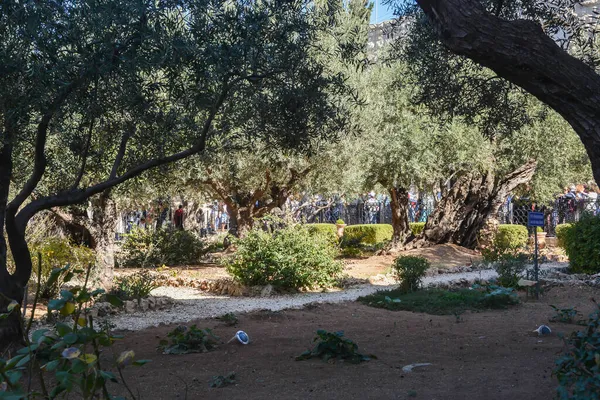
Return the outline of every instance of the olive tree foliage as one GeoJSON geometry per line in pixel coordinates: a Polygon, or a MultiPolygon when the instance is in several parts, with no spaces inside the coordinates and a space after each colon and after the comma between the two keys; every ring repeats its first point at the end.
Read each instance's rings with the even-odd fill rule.
{"type": "Polygon", "coordinates": [[[21,299],[32,268],[25,232],[28,221],[44,210],[81,203],[149,170],[206,151],[207,142],[217,135],[229,136],[228,126],[236,126],[235,135],[260,137],[267,144],[300,148],[307,146],[313,136],[324,136],[322,125],[344,124],[329,96],[343,84],[339,76],[323,74],[324,65],[312,56],[316,32],[326,26],[312,11],[312,3],[303,1],[279,2],[275,1],[247,2],[197,0],[123,2],[119,1],[87,1],[77,2],[57,0],[49,2],[27,1],[5,1],[0,4],[0,202],[0,291],[4,298],[21,299]],[[9,246],[17,268],[12,274],[5,268],[9,246]]]}
{"type": "Polygon", "coordinates": [[[525,195],[538,202],[547,203],[555,200],[558,194],[562,193],[564,187],[577,183],[588,182],[593,179],[590,161],[583,145],[577,135],[565,120],[553,111],[549,111],[545,119],[523,127],[512,135],[509,140],[504,140],[498,144],[497,168],[502,171],[506,171],[515,165],[522,164],[531,159],[536,159],[537,167],[530,182],[520,190],[519,194],[525,195]]]}
{"type": "Polygon", "coordinates": [[[394,228],[394,239],[402,244],[409,234],[407,209],[409,188],[414,185],[425,191],[433,192],[434,187],[440,187],[440,182],[461,171],[477,169],[482,170],[489,167],[488,162],[491,156],[491,148],[476,127],[471,127],[458,120],[442,122],[431,117],[424,106],[414,106],[409,100],[410,94],[407,88],[397,90],[391,89],[398,84],[398,78],[405,75],[405,66],[399,63],[394,65],[374,65],[357,77],[359,90],[366,104],[356,115],[358,125],[363,133],[346,142],[344,151],[347,156],[347,166],[342,171],[360,171],[361,190],[371,190],[377,185],[390,195],[392,210],[392,224],[394,228]]]}
{"type": "MultiPolygon", "coordinates": [[[[432,24],[416,2],[396,2],[392,0],[387,2],[396,6],[396,13],[405,29],[394,45],[390,58],[402,60],[407,66],[407,82],[413,86],[412,101],[418,104],[426,104],[434,115],[449,118],[461,116],[469,123],[476,123],[487,136],[510,133],[547,116],[547,109],[526,107],[532,96],[515,84],[499,76],[491,70],[466,57],[456,54],[441,43],[432,24]]],[[[596,47],[595,22],[581,20],[574,12],[576,0],[554,0],[547,2],[528,0],[483,0],[479,1],[487,10],[500,18],[512,20],[522,18],[542,22],[545,32],[555,39],[558,45],[585,60],[596,68],[600,60],[596,47]]]]}
{"type": "Polygon", "coordinates": [[[215,128],[223,131],[217,140],[210,141],[209,146],[215,150],[186,161],[178,170],[184,186],[197,188],[224,202],[230,215],[230,232],[236,235],[242,235],[252,227],[254,220],[277,208],[282,208],[291,193],[326,189],[315,181],[321,170],[329,168],[327,162],[335,146],[352,128],[341,131],[340,127],[348,128],[351,116],[361,102],[349,76],[365,66],[370,6],[364,0],[338,1],[315,1],[316,13],[324,22],[328,29],[319,30],[314,38],[314,48],[311,55],[323,65],[322,74],[327,77],[343,80],[345,90],[330,90],[329,97],[337,106],[335,115],[324,115],[321,104],[311,104],[312,108],[306,107],[306,126],[319,131],[321,135],[311,135],[312,140],[301,147],[292,148],[267,140],[271,137],[285,134],[291,128],[285,124],[268,127],[274,130],[271,135],[264,135],[265,126],[255,125],[249,126],[243,118],[226,124],[215,123],[215,128]],[[247,136],[246,131],[256,132],[258,136],[247,136]]]}
{"type": "MultiPolygon", "coordinates": [[[[413,21],[406,37],[411,44],[398,43],[399,57],[416,60],[418,65],[431,69],[426,72],[415,74],[415,80],[427,82],[426,89],[416,99],[434,104],[440,109],[471,115],[481,108],[499,116],[508,115],[507,121],[495,126],[508,128],[528,125],[545,116],[519,112],[518,101],[523,96],[515,94],[515,90],[530,93],[553,109],[569,123],[581,140],[591,161],[596,180],[600,179],[599,141],[596,121],[599,55],[598,48],[598,19],[596,13],[580,14],[585,4],[578,0],[553,0],[541,2],[530,0],[499,1],[463,0],[418,0],[414,3],[390,1],[398,6],[397,13],[402,20],[413,21]],[[511,90],[494,90],[494,86],[511,90]]],[[[486,118],[493,128],[494,118],[486,118]]]]}

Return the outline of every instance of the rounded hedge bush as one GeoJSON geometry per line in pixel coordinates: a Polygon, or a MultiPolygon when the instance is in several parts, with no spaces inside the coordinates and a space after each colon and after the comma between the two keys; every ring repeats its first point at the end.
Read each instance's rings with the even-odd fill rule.
{"type": "Polygon", "coordinates": [[[360,244],[374,245],[379,244],[392,239],[393,233],[393,227],[389,224],[361,224],[357,225],[350,225],[345,227],[344,234],[344,239],[349,240],[360,240],[360,244]]]}
{"type": "Polygon", "coordinates": [[[265,285],[270,284],[277,288],[289,288],[293,289],[323,287],[331,286],[340,275],[343,268],[342,263],[336,260],[337,250],[331,243],[325,235],[316,235],[310,231],[309,227],[302,225],[292,225],[271,233],[256,229],[251,230],[245,237],[236,241],[237,249],[235,254],[223,261],[228,271],[238,282],[248,286],[265,285]]]}
{"type": "Polygon", "coordinates": [[[526,226],[511,224],[498,224],[498,230],[494,239],[494,246],[503,253],[506,252],[513,252],[526,246],[528,241],[529,234],[526,226]]]}
{"type": "Polygon", "coordinates": [[[335,224],[325,223],[314,223],[312,224],[307,224],[305,225],[308,229],[310,233],[322,235],[326,237],[329,242],[333,244],[337,244],[338,240],[337,233],[337,228],[335,224]]]}
{"type": "Polygon", "coordinates": [[[562,224],[558,224],[555,229],[555,232],[558,246],[564,248],[564,238],[566,234],[566,231],[571,228],[574,225],[570,223],[566,223],[562,224]]]}
{"type": "Polygon", "coordinates": [[[594,274],[600,272],[600,216],[583,215],[579,222],[574,223],[569,228],[565,228],[561,234],[566,254],[569,258],[571,270],[576,273],[585,273],[594,274]]]}
{"type": "Polygon", "coordinates": [[[414,223],[409,223],[409,226],[411,231],[414,236],[417,236],[423,232],[425,226],[425,222],[412,222],[414,223]]]}
{"type": "Polygon", "coordinates": [[[427,271],[431,266],[429,261],[423,257],[419,256],[400,256],[396,258],[392,267],[395,272],[396,277],[400,282],[400,288],[407,292],[418,290],[427,271]]]}
{"type": "Polygon", "coordinates": [[[170,266],[175,265],[194,264],[198,262],[201,257],[206,251],[205,243],[193,232],[184,230],[168,230],[162,229],[157,231],[153,231],[141,229],[137,229],[126,235],[121,247],[119,255],[119,265],[126,267],[154,267],[164,265],[170,266]]]}

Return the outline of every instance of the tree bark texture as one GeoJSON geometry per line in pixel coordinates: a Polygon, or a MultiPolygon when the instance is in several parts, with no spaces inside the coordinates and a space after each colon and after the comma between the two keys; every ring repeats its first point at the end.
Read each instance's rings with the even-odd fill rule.
{"type": "Polygon", "coordinates": [[[237,189],[230,187],[225,183],[212,178],[203,181],[204,184],[208,185],[214,194],[215,194],[226,204],[230,219],[230,226],[229,233],[237,237],[243,237],[253,226],[255,218],[260,218],[277,208],[282,209],[291,193],[291,190],[300,178],[307,174],[310,170],[298,171],[292,169],[288,180],[284,183],[277,183],[272,181],[270,171],[265,171],[265,184],[263,188],[258,188],[252,192],[248,193],[240,193],[237,189]],[[270,202],[264,202],[265,197],[270,197],[270,202]]]}
{"type": "Polygon", "coordinates": [[[484,174],[468,173],[459,177],[444,195],[434,211],[429,217],[423,231],[421,238],[416,243],[417,247],[434,244],[451,243],[469,248],[475,248],[477,243],[477,235],[488,219],[496,216],[501,206],[509,194],[518,186],[530,181],[535,171],[537,165],[535,161],[530,161],[499,180],[490,172],[484,174]]]}
{"type": "Polygon", "coordinates": [[[491,69],[500,76],[521,87],[558,112],[571,125],[582,141],[590,158],[595,180],[600,183],[600,108],[600,76],[583,62],[565,52],[549,37],[543,31],[537,22],[522,20],[506,21],[487,12],[478,0],[416,0],[419,5],[432,22],[441,40],[451,51],[469,58],[491,69]]]}
{"type": "Polygon", "coordinates": [[[88,206],[88,218],[86,224],[91,236],[92,248],[94,249],[96,257],[96,270],[100,275],[100,280],[105,287],[111,287],[114,275],[115,255],[115,230],[117,222],[117,210],[115,202],[110,197],[110,191],[105,191],[97,197],[90,199],[88,206]]]}
{"type": "Polygon", "coordinates": [[[411,233],[408,218],[408,191],[404,188],[398,188],[394,187],[389,189],[391,203],[390,201],[392,216],[393,238],[394,243],[402,245],[411,233]]]}
{"type": "Polygon", "coordinates": [[[115,256],[115,233],[118,215],[116,205],[110,196],[110,192],[103,192],[102,194],[89,200],[85,213],[75,209],[65,210],[56,209],[52,211],[58,226],[79,243],[82,243],[79,239],[83,239],[83,243],[94,250],[95,254],[95,264],[94,275],[99,278],[103,285],[107,287],[111,285],[114,274],[115,256]]]}

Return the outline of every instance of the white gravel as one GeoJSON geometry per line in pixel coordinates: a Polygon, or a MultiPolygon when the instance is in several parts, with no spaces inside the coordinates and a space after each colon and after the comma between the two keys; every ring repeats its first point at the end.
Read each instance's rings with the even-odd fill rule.
{"type": "MultiPolygon", "coordinates": [[[[212,295],[190,288],[161,287],[153,291],[151,295],[160,296],[167,296],[177,300],[177,304],[169,310],[155,311],[143,313],[121,314],[111,318],[111,322],[116,325],[116,329],[127,330],[139,330],[164,324],[185,323],[198,319],[217,317],[230,312],[237,313],[268,309],[272,311],[301,308],[311,303],[336,303],[355,300],[359,297],[374,293],[379,290],[391,289],[397,286],[384,284],[378,285],[366,284],[339,291],[285,295],[277,295],[269,297],[236,297],[212,295]]],[[[490,269],[480,271],[444,274],[424,278],[424,286],[443,282],[447,283],[464,279],[469,280],[481,279],[488,280],[497,276],[496,272],[490,269]]],[[[565,263],[548,263],[541,266],[542,270],[561,268],[567,267],[565,263]]]]}

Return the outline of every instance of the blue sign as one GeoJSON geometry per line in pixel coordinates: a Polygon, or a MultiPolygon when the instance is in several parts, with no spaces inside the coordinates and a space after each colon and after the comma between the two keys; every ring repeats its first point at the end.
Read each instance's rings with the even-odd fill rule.
{"type": "Polygon", "coordinates": [[[531,227],[544,227],[544,213],[542,212],[529,212],[528,215],[528,226],[531,227]]]}

